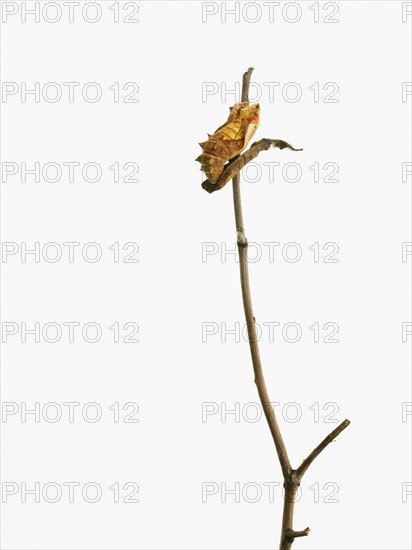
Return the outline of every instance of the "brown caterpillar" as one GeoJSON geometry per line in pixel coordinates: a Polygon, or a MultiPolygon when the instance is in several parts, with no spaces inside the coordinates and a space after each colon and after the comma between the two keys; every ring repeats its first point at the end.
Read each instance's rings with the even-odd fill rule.
{"type": "Polygon", "coordinates": [[[259,120],[260,108],[259,104],[249,104],[249,102],[242,102],[230,107],[230,113],[226,122],[215,131],[212,135],[208,134],[209,139],[205,142],[199,143],[202,148],[202,154],[195,160],[201,163],[201,169],[207,177],[210,183],[215,184],[224,170],[225,163],[240,154],[246,147],[250,141],[259,125],[259,120]]]}

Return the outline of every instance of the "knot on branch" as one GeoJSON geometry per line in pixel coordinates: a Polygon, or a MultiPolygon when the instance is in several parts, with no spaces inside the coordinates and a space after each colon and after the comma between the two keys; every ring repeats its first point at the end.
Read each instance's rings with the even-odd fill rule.
{"type": "Polygon", "coordinates": [[[244,232],[244,228],[242,226],[238,226],[237,231],[237,244],[239,248],[247,248],[248,246],[248,242],[244,232]]]}
{"type": "Polygon", "coordinates": [[[301,479],[298,474],[297,471],[292,469],[288,475],[284,480],[284,488],[286,489],[290,488],[291,489],[300,487],[301,479]]]}
{"type": "Polygon", "coordinates": [[[307,528],[301,531],[295,531],[291,529],[286,530],[284,534],[285,541],[288,542],[293,542],[295,538],[306,536],[308,536],[310,532],[310,528],[308,526],[307,528]]]}

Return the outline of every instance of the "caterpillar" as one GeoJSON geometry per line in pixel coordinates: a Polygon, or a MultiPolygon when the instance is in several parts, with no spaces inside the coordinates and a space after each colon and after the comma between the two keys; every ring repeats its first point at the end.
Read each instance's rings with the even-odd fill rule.
{"type": "Polygon", "coordinates": [[[259,104],[249,104],[249,102],[236,103],[231,109],[227,121],[216,130],[212,135],[208,134],[208,140],[204,142],[199,143],[202,149],[202,154],[195,160],[201,163],[201,169],[207,177],[210,183],[215,184],[218,180],[224,169],[226,162],[239,155],[247,146],[259,125],[260,108],[259,104]]]}

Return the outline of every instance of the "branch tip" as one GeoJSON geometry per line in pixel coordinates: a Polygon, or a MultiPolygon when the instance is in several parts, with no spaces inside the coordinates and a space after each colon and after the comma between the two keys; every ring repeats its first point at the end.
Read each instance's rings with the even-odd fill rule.
{"type": "Polygon", "coordinates": [[[249,91],[251,75],[254,69],[253,67],[249,67],[245,73],[243,74],[242,89],[241,100],[242,102],[249,101],[249,91]]]}
{"type": "Polygon", "coordinates": [[[306,471],[318,455],[345,429],[350,425],[350,421],[346,418],[342,423],[325,438],[312,452],[302,463],[296,470],[296,478],[300,481],[306,471]]]}

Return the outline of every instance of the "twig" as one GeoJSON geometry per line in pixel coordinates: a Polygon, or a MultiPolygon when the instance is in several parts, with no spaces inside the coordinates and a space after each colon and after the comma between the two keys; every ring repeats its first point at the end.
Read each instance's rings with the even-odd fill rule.
{"type": "MultiPolygon", "coordinates": [[[[304,474],[310,465],[323,449],[349,425],[349,421],[345,420],[322,441],[302,463],[298,470],[293,470],[289,460],[287,452],[268,393],[266,386],[259,352],[258,341],[252,304],[249,278],[247,252],[248,242],[245,233],[241,200],[239,171],[245,164],[258,155],[260,151],[268,149],[272,146],[283,148],[288,147],[297,150],[282,140],[271,140],[265,139],[253,144],[249,150],[229,164],[216,184],[222,187],[233,177],[233,196],[238,249],[239,253],[240,277],[243,303],[247,327],[249,344],[257,389],[264,413],[269,426],[276,449],[284,480],[285,491],[280,550],[289,550],[292,546],[294,539],[308,535],[310,530],[294,531],[293,524],[294,504],[298,487],[304,474]]],[[[250,68],[243,76],[242,101],[248,101],[248,95],[251,75],[254,68],[250,68]]],[[[207,179],[202,186],[210,192],[216,189],[211,189],[207,179]]]]}
{"type": "Polygon", "coordinates": [[[242,83],[241,102],[244,102],[249,101],[249,92],[251,76],[254,69],[253,67],[249,67],[247,71],[243,74],[242,83]]]}
{"type": "Polygon", "coordinates": [[[315,459],[327,446],[331,442],[347,427],[349,426],[350,422],[347,418],[319,444],[312,452],[302,463],[296,471],[296,476],[300,481],[304,474],[315,459]]]}
{"type": "Polygon", "coordinates": [[[220,176],[216,183],[212,184],[209,180],[205,180],[202,184],[203,189],[204,189],[210,193],[221,189],[232,179],[236,176],[245,165],[258,156],[261,151],[267,150],[272,147],[281,149],[288,148],[294,151],[300,151],[303,149],[297,149],[283,140],[264,138],[259,141],[252,144],[250,148],[244,153],[236,157],[228,163],[226,167],[220,176]]]}
{"type": "Polygon", "coordinates": [[[249,279],[247,253],[248,243],[244,231],[240,189],[240,177],[238,173],[233,180],[233,192],[237,238],[237,242],[239,253],[240,275],[244,310],[249,338],[250,349],[255,376],[255,380],[263,410],[269,426],[276,448],[283,475],[287,476],[291,470],[291,466],[286,449],[267,390],[260,358],[259,349],[251,298],[249,279]]]}
{"type": "Polygon", "coordinates": [[[290,538],[292,542],[295,538],[306,536],[308,536],[310,531],[309,527],[304,530],[300,531],[293,531],[287,532],[286,531],[285,536],[290,538]]]}

